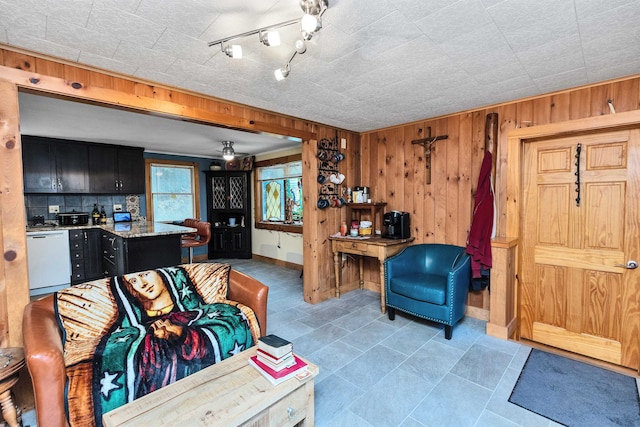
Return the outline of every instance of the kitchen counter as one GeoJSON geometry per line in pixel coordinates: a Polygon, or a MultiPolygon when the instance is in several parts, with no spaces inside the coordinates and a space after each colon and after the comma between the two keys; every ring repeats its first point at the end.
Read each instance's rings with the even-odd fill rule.
{"type": "Polygon", "coordinates": [[[26,230],[29,253],[30,287],[32,295],[37,293],[53,291],[69,285],[69,278],[72,285],[105,277],[118,276],[134,272],[182,264],[181,236],[187,233],[197,232],[197,229],[173,224],[146,221],[118,222],[109,221],[103,225],[79,225],[61,226],[51,221],[43,226],[28,226],[26,230]]]}
{"type": "Polygon", "coordinates": [[[123,238],[134,238],[154,236],[194,233],[198,229],[171,224],[150,221],[126,222],[114,223],[111,221],[104,225],[95,225],[89,224],[85,225],[65,226],[50,225],[40,226],[27,226],[27,232],[50,231],[61,229],[75,229],[98,228],[109,232],[123,238]]]}

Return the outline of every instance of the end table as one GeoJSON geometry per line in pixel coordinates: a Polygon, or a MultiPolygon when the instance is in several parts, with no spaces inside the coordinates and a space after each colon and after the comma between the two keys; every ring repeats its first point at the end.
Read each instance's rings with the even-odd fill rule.
{"type": "Polygon", "coordinates": [[[20,427],[17,418],[16,407],[12,401],[11,394],[11,388],[17,383],[19,376],[19,370],[25,365],[24,352],[22,348],[0,348],[0,403],[3,417],[10,427],[20,427]]]}

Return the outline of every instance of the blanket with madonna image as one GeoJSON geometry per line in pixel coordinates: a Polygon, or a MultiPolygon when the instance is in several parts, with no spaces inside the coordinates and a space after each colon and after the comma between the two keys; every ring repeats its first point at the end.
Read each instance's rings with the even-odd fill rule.
{"type": "Polygon", "coordinates": [[[69,423],[71,427],[86,427],[101,426],[103,414],[251,347],[261,334],[255,314],[249,307],[227,299],[229,265],[201,263],[149,270],[90,282],[57,292],[55,298],[56,312],[63,335],[64,360],[67,374],[66,394],[69,423]]]}

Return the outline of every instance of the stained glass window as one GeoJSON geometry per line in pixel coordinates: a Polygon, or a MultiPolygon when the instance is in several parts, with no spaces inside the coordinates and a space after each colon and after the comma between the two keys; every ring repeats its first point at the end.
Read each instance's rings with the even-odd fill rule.
{"type": "Polygon", "coordinates": [[[261,187],[262,221],[275,222],[286,222],[291,221],[295,223],[301,222],[303,217],[302,190],[302,161],[296,161],[288,163],[258,168],[258,180],[261,187]]]}

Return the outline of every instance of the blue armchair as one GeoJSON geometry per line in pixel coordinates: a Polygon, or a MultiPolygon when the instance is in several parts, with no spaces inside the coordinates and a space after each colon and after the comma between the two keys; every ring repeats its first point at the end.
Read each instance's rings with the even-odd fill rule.
{"type": "Polygon", "coordinates": [[[386,303],[389,319],[394,321],[396,309],[426,319],[445,325],[445,339],[451,339],[453,326],[464,316],[471,278],[470,265],[470,258],[463,247],[444,244],[417,244],[408,247],[396,255],[385,260],[385,281],[386,303]]]}

